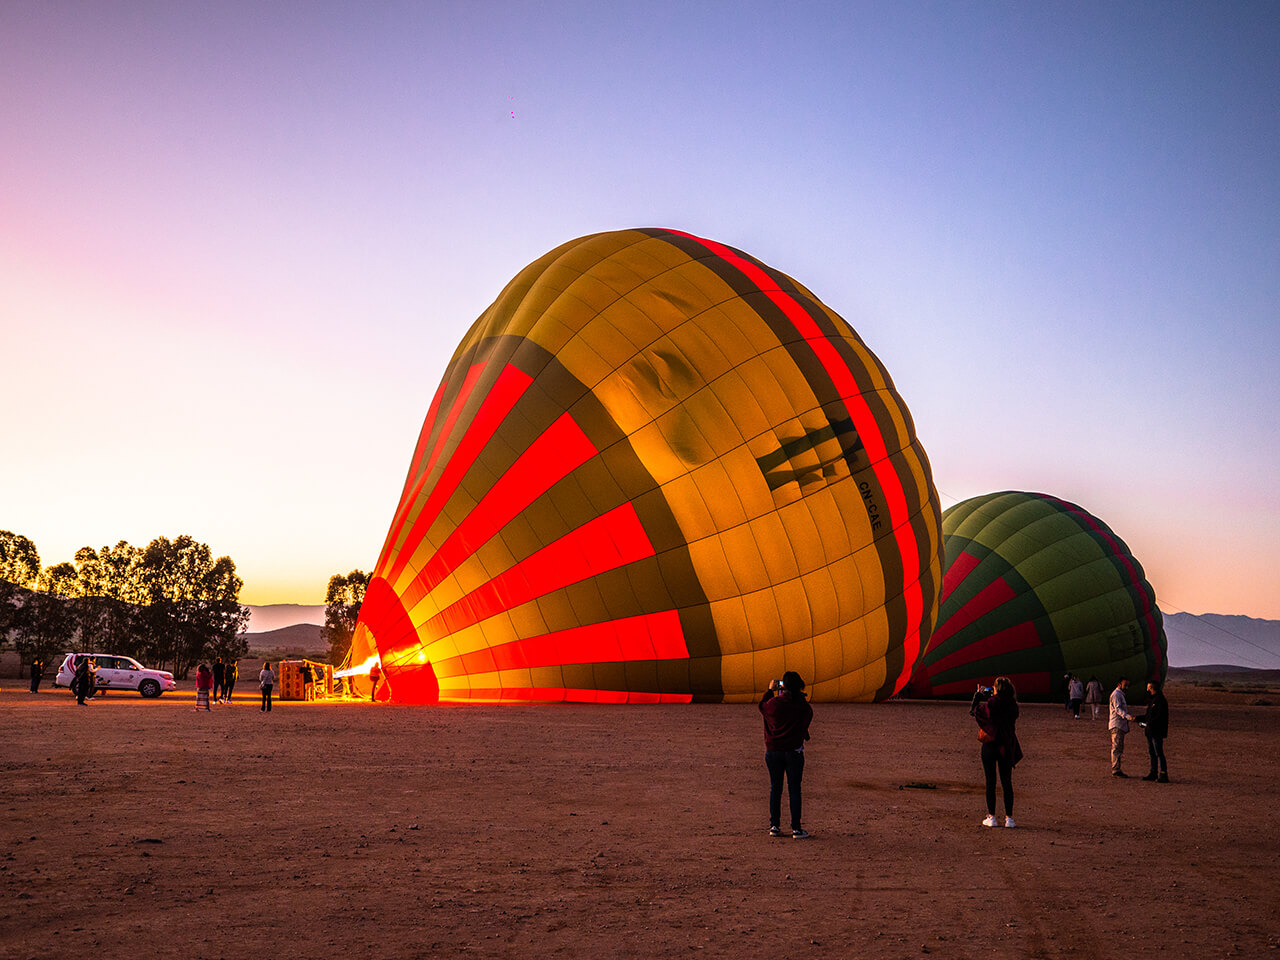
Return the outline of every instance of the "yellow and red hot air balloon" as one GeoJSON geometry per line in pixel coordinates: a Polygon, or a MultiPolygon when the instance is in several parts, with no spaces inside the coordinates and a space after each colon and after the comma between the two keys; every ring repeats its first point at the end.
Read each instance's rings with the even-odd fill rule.
{"type": "Polygon", "coordinates": [[[747,700],[788,669],[804,675],[814,700],[878,700],[905,686],[935,619],[941,567],[940,514],[931,472],[907,410],[883,367],[848,324],[793,279],[732,248],[673,230],[638,229],[592,235],[561,245],[520,272],[464,337],[432,402],[354,635],[351,663],[380,661],[386,695],[403,702],[470,701],[682,702],[747,700]]]}

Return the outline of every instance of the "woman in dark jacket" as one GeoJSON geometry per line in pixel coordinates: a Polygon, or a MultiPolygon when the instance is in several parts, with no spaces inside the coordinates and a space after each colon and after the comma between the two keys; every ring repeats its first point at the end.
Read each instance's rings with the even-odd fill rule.
{"type": "Polygon", "coordinates": [[[809,726],[814,714],[803,693],[805,683],[797,672],[787,671],[781,681],[773,680],[758,706],[763,716],[766,752],[765,759],[771,782],[769,803],[770,837],[781,837],[780,820],[781,793],[784,774],[787,782],[791,823],[791,837],[798,839],[808,838],[809,834],[802,827],[801,783],[804,765],[804,742],[809,739],[809,726]]]}
{"type": "Polygon", "coordinates": [[[1138,720],[1145,729],[1150,757],[1150,771],[1143,779],[1149,781],[1169,782],[1166,760],[1162,744],[1168,733],[1168,704],[1158,682],[1152,681],[1147,684],[1149,699],[1148,707],[1145,715],[1138,720]]]}
{"type": "Polygon", "coordinates": [[[1012,784],[1012,768],[1023,756],[1016,734],[1016,722],[1020,713],[1014,687],[1009,677],[998,677],[995,682],[994,690],[980,686],[972,701],[971,710],[979,725],[981,745],[981,758],[985,774],[987,816],[982,822],[985,827],[999,826],[995,813],[995,785],[997,771],[1000,778],[1005,814],[1004,826],[1010,828],[1017,826],[1013,818],[1014,794],[1012,784]]]}

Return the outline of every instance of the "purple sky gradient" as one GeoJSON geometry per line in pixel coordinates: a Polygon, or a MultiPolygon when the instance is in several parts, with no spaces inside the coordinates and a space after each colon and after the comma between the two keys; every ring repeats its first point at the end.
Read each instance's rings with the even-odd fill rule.
{"type": "Polygon", "coordinates": [[[446,363],[463,332],[520,268],[560,242],[591,232],[638,226],[671,226],[731,244],[792,275],[844,316],[887,365],[915,418],[945,505],[991,490],[1027,488],[1075,501],[1107,522],[1143,562],[1164,609],[1280,617],[1280,387],[1280,7],[1274,3],[807,4],[648,2],[622,12],[600,3],[81,3],[8,1],[0,7],[0,322],[3,330],[0,525],[33,538],[46,565],[71,558],[77,547],[189,533],[237,560],[248,602],[321,602],[329,574],[373,566],[395,507],[417,432],[446,363]]]}

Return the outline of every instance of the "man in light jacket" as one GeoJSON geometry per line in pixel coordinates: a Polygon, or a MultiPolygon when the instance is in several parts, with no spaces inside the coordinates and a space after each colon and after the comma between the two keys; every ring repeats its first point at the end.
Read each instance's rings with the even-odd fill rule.
{"type": "Polygon", "coordinates": [[[1128,678],[1122,676],[1110,697],[1110,712],[1109,727],[1112,744],[1111,753],[1112,775],[1116,777],[1127,777],[1121,767],[1125,736],[1129,729],[1129,723],[1136,718],[1129,712],[1125,692],[1129,684],[1128,678]]]}

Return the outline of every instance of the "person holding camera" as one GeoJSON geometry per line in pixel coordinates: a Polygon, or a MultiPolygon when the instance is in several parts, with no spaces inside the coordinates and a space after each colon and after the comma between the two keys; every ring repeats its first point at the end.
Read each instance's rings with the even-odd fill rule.
{"type": "Polygon", "coordinates": [[[1016,722],[1020,713],[1014,685],[1008,677],[997,677],[993,688],[979,685],[971,704],[971,713],[978,723],[981,746],[981,759],[985,775],[987,816],[981,823],[988,828],[1000,825],[995,813],[995,788],[997,771],[999,775],[1005,813],[1004,826],[1011,829],[1016,826],[1013,816],[1014,796],[1012,784],[1012,770],[1022,757],[1022,751],[1016,735],[1016,722]]]}
{"type": "Polygon", "coordinates": [[[766,752],[765,761],[770,777],[769,817],[770,821],[769,834],[772,838],[784,836],[780,826],[781,795],[784,775],[787,783],[790,813],[791,836],[798,840],[811,836],[802,828],[802,805],[801,784],[804,765],[804,742],[808,740],[813,711],[804,694],[805,683],[798,673],[788,670],[780,680],[772,680],[759,703],[759,709],[763,717],[766,752]]]}

